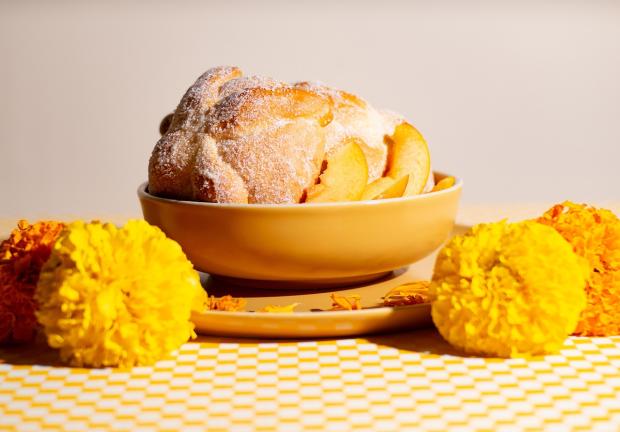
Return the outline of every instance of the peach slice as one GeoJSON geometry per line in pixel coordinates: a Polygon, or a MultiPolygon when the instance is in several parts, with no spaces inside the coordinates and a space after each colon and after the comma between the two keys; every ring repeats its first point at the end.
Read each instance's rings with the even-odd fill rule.
{"type": "Polygon", "coordinates": [[[307,192],[306,202],[310,203],[323,202],[352,201],[360,199],[368,181],[368,168],[366,159],[363,152],[360,147],[358,138],[349,138],[345,144],[332,154],[326,159],[327,167],[319,177],[318,183],[309,188],[307,192]]]}
{"type": "Polygon", "coordinates": [[[451,176],[442,179],[435,185],[431,191],[432,192],[434,192],[450,188],[451,187],[455,184],[455,178],[451,176]]]}
{"type": "Polygon", "coordinates": [[[361,200],[370,200],[392,198],[402,197],[406,189],[409,179],[409,175],[407,175],[397,180],[390,177],[382,177],[374,181],[367,185],[362,196],[361,200]]]}
{"type": "Polygon", "coordinates": [[[394,134],[387,139],[389,147],[386,176],[395,179],[400,179],[409,174],[409,180],[407,184],[404,196],[416,195],[422,193],[430,173],[430,157],[428,147],[422,135],[409,123],[403,122],[395,128],[394,134]]]}

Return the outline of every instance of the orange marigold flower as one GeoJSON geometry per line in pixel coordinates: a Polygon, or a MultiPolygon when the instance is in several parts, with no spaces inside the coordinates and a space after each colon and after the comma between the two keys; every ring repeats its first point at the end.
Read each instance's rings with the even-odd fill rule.
{"type": "Polygon", "coordinates": [[[62,222],[48,221],[41,221],[31,225],[26,220],[20,220],[8,239],[0,243],[0,343],[9,342],[27,342],[32,340],[36,333],[37,323],[35,315],[36,305],[34,294],[42,266],[50,256],[52,246],[64,226],[62,222]]]}
{"type": "Polygon", "coordinates": [[[614,213],[608,210],[595,208],[584,204],[575,204],[571,202],[565,202],[554,206],[537,219],[538,222],[555,228],[572,246],[575,252],[586,259],[589,264],[590,270],[585,289],[587,297],[587,305],[581,315],[580,320],[574,334],[585,336],[608,336],[620,334],[620,221],[614,213]]]}

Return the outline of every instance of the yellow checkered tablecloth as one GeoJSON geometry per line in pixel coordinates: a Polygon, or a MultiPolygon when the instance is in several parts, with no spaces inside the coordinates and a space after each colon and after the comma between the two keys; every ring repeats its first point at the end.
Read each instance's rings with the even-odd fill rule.
{"type": "Polygon", "coordinates": [[[128,371],[109,369],[76,369],[59,366],[55,353],[43,346],[3,348],[0,353],[0,430],[6,430],[222,430],[242,431],[261,430],[344,430],[394,431],[401,430],[472,431],[568,430],[601,431],[620,430],[620,338],[569,338],[560,354],[531,359],[497,359],[461,356],[446,344],[433,329],[358,339],[282,342],[230,340],[203,337],[184,345],[175,353],[151,367],[137,367],[128,371]]]}

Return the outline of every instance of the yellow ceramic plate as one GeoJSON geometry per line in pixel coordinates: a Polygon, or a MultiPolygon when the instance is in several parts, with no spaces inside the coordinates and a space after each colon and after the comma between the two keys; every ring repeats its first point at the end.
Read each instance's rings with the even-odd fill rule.
{"type": "MultiPolygon", "coordinates": [[[[350,336],[403,330],[431,326],[430,305],[426,304],[398,307],[380,307],[383,297],[390,289],[409,282],[431,279],[436,252],[426,258],[406,268],[397,270],[387,277],[365,285],[334,290],[298,290],[288,287],[283,287],[279,290],[259,289],[252,287],[239,287],[205,275],[205,287],[210,294],[218,296],[229,294],[247,299],[246,311],[258,311],[268,305],[284,305],[295,303],[300,303],[293,313],[235,312],[211,311],[193,316],[197,332],[205,334],[234,337],[263,338],[310,338],[350,336]],[[356,294],[360,296],[362,306],[367,309],[351,311],[324,311],[331,307],[330,292],[346,296],[356,294]]],[[[462,233],[467,227],[457,225],[452,234],[462,233]]]]}

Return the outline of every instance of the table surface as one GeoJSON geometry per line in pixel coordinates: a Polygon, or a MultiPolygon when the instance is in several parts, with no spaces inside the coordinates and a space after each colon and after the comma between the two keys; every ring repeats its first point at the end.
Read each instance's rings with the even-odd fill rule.
{"type": "MultiPolygon", "coordinates": [[[[266,341],[199,337],[152,366],[128,370],[68,368],[59,363],[56,353],[40,341],[31,346],[0,349],[0,430],[205,430],[361,430],[384,431],[409,430],[465,431],[478,430],[598,430],[603,431],[620,430],[620,337],[598,338],[568,338],[559,354],[529,359],[501,359],[466,356],[450,347],[433,328],[396,334],[329,340],[293,341],[266,341]]],[[[507,207],[488,206],[468,207],[461,212],[460,221],[471,222],[493,220],[503,216],[532,217],[547,206],[513,206],[507,207]]],[[[0,218],[0,234],[4,234],[16,221],[0,218]]],[[[607,205],[618,213],[620,205],[607,205]]]]}

